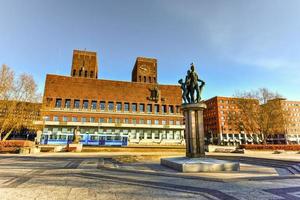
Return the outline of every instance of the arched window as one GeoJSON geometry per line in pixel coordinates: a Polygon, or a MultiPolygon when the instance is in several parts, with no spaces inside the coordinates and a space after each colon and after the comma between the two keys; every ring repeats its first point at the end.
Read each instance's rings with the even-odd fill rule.
{"type": "Polygon", "coordinates": [[[146,82],[146,76],[144,76],[144,82],[146,82]]]}
{"type": "Polygon", "coordinates": [[[85,71],[85,76],[86,78],[88,73],[86,69],[85,71]]]}
{"type": "Polygon", "coordinates": [[[143,81],[142,80],[141,76],[139,76],[139,82],[143,81]]]}
{"type": "Polygon", "coordinates": [[[95,72],[91,71],[90,74],[91,79],[93,77],[93,73],[95,72]]]}
{"type": "Polygon", "coordinates": [[[152,80],[151,77],[149,75],[149,81],[151,84],[152,80]]]}
{"type": "Polygon", "coordinates": [[[80,69],[79,72],[79,77],[81,77],[82,73],[82,69],[80,69]]]}
{"type": "Polygon", "coordinates": [[[156,79],[157,78],[153,77],[153,82],[156,83],[156,79]]]}
{"type": "Polygon", "coordinates": [[[76,74],[76,70],[74,68],[73,72],[73,76],[77,75],[76,74]]]}

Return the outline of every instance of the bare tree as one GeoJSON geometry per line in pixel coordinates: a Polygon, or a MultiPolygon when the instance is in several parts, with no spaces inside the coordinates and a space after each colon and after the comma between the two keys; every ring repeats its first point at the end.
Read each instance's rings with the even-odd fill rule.
{"type": "Polygon", "coordinates": [[[288,114],[282,107],[282,96],[269,90],[265,88],[261,88],[255,91],[245,92],[238,92],[234,95],[238,98],[236,102],[239,110],[238,114],[236,117],[235,125],[237,125],[247,133],[254,133],[263,135],[263,142],[266,143],[267,138],[277,134],[286,134],[286,127],[288,122],[287,118],[288,114]]]}
{"type": "Polygon", "coordinates": [[[14,73],[12,69],[5,65],[0,68],[0,135],[5,134],[2,140],[6,140],[13,131],[20,131],[22,128],[33,129],[34,127],[32,123],[33,119],[37,117],[39,113],[39,109],[40,105],[36,103],[40,100],[40,96],[37,92],[37,87],[34,80],[32,76],[25,74],[23,74],[16,78],[14,73]]]}

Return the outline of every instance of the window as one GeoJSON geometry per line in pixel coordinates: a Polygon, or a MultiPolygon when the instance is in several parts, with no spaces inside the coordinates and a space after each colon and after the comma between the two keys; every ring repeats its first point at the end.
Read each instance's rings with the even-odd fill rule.
{"type": "Polygon", "coordinates": [[[100,110],[103,111],[105,110],[105,101],[100,101],[100,110]]]}
{"type": "Polygon", "coordinates": [[[176,106],[176,113],[180,113],[180,106],[176,106]]]}
{"type": "Polygon", "coordinates": [[[167,139],[166,129],[165,131],[164,129],[161,133],[162,137],[162,139],[167,139]]]}
{"type": "Polygon", "coordinates": [[[140,119],[140,124],[144,124],[144,119],[140,119]]]}
{"type": "Polygon", "coordinates": [[[116,105],[116,109],[118,112],[122,111],[122,103],[121,102],[117,102],[116,105]]]}
{"type": "Polygon", "coordinates": [[[71,106],[71,100],[70,99],[66,99],[65,102],[65,108],[70,108],[71,106]]]}
{"type": "Polygon", "coordinates": [[[149,104],[147,106],[147,112],[150,113],[152,112],[152,106],[153,105],[149,104]]]}
{"type": "Polygon", "coordinates": [[[124,111],[127,112],[129,111],[129,103],[124,103],[124,111]]]}
{"type": "Polygon", "coordinates": [[[95,109],[93,110],[97,109],[97,101],[92,101],[91,108],[91,109],[95,109]]]}
{"type": "Polygon", "coordinates": [[[166,125],[166,120],[162,120],[162,125],[166,125]]]}
{"type": "Polygon", "coordinates": [[[155,105],[155,113],[159,113],[159,105],[155,105]]]}
{"type": "Polygon", "coordinates": [[[122,121],[118,118],[116,118],[115,121],[115,123],[120,123],[122,121]]]}
{"type": "Polygon", "coordinates": [[[80,100],[74,100],[74,108],[79,109],[80,105],[80,100]]]}
{"type": "Polygon", "coordinates": [[[151,125],[152,121],[148,119],[147,122],[148,125],[151,125]]]}
{"type": "Polygon", "coordinates": [[[158,130],[155,130],[154,133],[154,139],[160,139],[160,136],[158,130]]]}
{"type": "Polygon", "coordinates": [[[162,105],[162,113],[165,114],[167,112],[166,105],[162,105]]]}
{"type": "Polygon", "coordinates": [[[85,77],[87,77],[87,73],[88,73],[86,69],[85,71],[85,77]]]}
{"type": "Polygon", "coordinates": [[[99,123],[104,123],[105,121],[105,119],[103,118],[99,118],[99,123]]]}
{"type": "Polygon", "coordinates": [[[113,123],[113,119],[111,118],[109,118],[108,121],[108,123],[113,123]]]}
{"type": "Polygon", "coordinates": [[[132,103],[132,112],[137,112],[137,104],[136,103],[132,103]]]}
{"type": "Polygon", "coordinates": [[[86,122],[86,117],[82,117],[81,120],[82,122],[86,122]]]}
{"type": "Polygon", "coordinates": [[[144,82],[146,82],[146,76],[144,76],[144,82]]]}
{"type": "Polygon", "coordinates": [[[53,121],[59,121],[58,118],[58,116],[54,116],[53,119],[53,121]]]}
{"type": "Polygon", "coordinates": [[[170,104],[169,109],[169,113],[174,114],[174,106],[171,106],[170,104]]]}
{"type": "Polygon", "coordinates": [[[176,125],[180,125],[180,121],[176,121],[176,125]]]}
{"type": "Polygon", "coordinates": [[[72,122],[77,122],[78,121],[77,117],[72,117],[72,122]]]}
{"type": "Polygon", "coordinates": [[[62,128],[62,133],[69,133],[69,132],[68,128],[62,128]]]}
{"type": "Polygon", "coordinates": [[[114,103],[113,102],[109,102],[108,105],[108,107],[109,111],[113,111],[114,109],[114,103]]]}
{"type": "Polygon", "coordinates": [[[132,119],[132,123],[135,124],[136,124],[137,120],[136,122],[136,119],[132,119]]]}
{"type": "Polygon", "coordinates": [[[68,121],[68,117],[64,116],[63,117],[63,121],[66,122],[68,121]]]}
{"type": "Polygon", "coordinates": [[[181,139],[180,131],[176,130],[178,131],[175,131],[174,135],[174,139],[178,139],[176,140],[181,139]]]}
{"type": "Polygon", "coordinates": [[[145,138],[145,136],[143,130],[140,130],[139,133],[139,138],[140,140],[145,138]]]}
{"type": "Polygon", "coordinates": [[[61,107],[62,99],[56,99],[55,107],[58,108],[60,108],[61,107]]]}
{"type": "Polygon", "coordinates": [[[90,122],[94,123],[95,122],[95,118],[93,117],[91,117],[90,120],[90,122]]]}
{"type": "Polygon", "coordinates": [[[84,109],[88,109],[88,100],[83,100],[83,107],[84,109]]]}
{"type": "Polygon", "coordinates": [[[95,72],[91,71],[90,74],[91,79],[93,77],[93,73],[95,72]]]}
{"type": "Polygon", "coordinates": [[[154,123],[155,125],[159,125],[159,120],[155,120],[154,123]]]}
{"type": "Polygon", "coordinates": [[[57,133],[58,132],[58,128],[54,128],[52,129],[53,133],[57,133]]]}
{"type": "Polygon", "coordinates": [[[145,112],[145,105],[144,104],[140,104],[139,107],[140,112],[145,112]]]}
{"type": "Polygon", "coordinates": [[[130,136],[131,139],[136,139],[136,135],[137,136],[135,131],[134,133],[132,129],[131,131],[130,136]]]}
{"type": "Polygon", "coordinates": [[[157,78],[153,77],[153,82],[156,83],[156,79],[157,78]]]}
{"type": "Polygon", "coordinates": [[[124,121],[125,124],[128,124],[129,122],[128,118],[125,118],[124,121]]]}
{"type": "Polygon", "coordinates": [[[149,82],[152,83],[152,80],[150,76],[149,78],[149,82]]]}
{"type": "Polygon", "coordinates": [[[147,129],[146,134],[147,139],[152,139],[152,134],[150,130],[148,130],[147,129]]]}
{"type": "Polygon", "coordinates": [[[168,137],[168,139],[174,139],[174,135],[172,130],[169,130],[168,137]]]}
{"type": "Polygon", "coordinates": [[[45,120],[46,121],[50,121],[50,116],[46,116],[42,118],[45,120]]]}
{"type": "Polygon", "coordinates": [[[140,75],[139,78],[139,82],[143,81],[142,80],[140,75]]]}
{"type": "Polygon", "coordinates": [[[76,70],[74,68],[73,72],[73,76],[77,75],[76,74],[76,70]]]}
{"type": "Polygon", "coordinates": [[[170,125],[174,125],[174,121],[172,120],[170,120],[169,123],[170,125]]]}

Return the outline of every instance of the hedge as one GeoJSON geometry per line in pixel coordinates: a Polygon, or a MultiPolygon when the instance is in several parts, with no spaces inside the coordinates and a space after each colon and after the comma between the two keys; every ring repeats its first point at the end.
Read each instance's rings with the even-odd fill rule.
{"type": "Polygon", "coordinates": [[[3,141],[0,141],[0,147],[30,147],[34,146],[34,142],[33,141],[25,140],[7,140],[3,141]]]}
{"type": "Polygon", "coordinates": [[[15,153],[19,151],[21,147],[30,147],[34,146],[34,142],[26,140],[6,140],[4,141],[0,141],[0,152],[3,153],[15,153]]]}
{"type": "Polygon", "coordinates": [[[267,145],[261,144],[248,144],[246,145],[240,145],[240,148],[251,150],[281,150],[296,151],[300,151],[300,145],[288,145],[272,144],[265,144],[267,145]]]}

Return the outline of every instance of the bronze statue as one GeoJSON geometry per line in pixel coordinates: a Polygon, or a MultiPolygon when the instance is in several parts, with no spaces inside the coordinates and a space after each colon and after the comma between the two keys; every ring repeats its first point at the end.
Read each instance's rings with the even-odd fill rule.
{"type": "Polygon", "coordinates": [[[73,139],[72,143],[75,144],[81,143],[80,142],[80,134],[78,134],[78,128],[75,128],[73,134],[73,139]]]}
{"type": "Polygon", "coordinates": [[[181,78],[178,82],[181,86],[181,88],[183,92],[182,97],[185,104],[188,103],[199,103],[201,100],[201,96],[205,83],[203,80],[199,79],[198,74],[195,72],[195,68],[193,63],[191,63],[191,69],[187,71],[187,75],[186,76],[184,84],[182,79],[181,78]],[[201,85],[199,86],[198,82],[201,82],[201,85]],[[195,90],[196,92],[196,100],[195,97],[195,90]]]}

